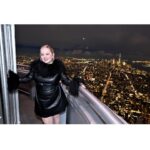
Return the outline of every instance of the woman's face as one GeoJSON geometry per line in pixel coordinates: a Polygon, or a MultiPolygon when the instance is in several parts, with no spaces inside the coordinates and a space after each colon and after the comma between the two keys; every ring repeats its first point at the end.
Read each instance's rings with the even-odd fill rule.
{"type": "Polygon", "coordinates": [[[44,47],[40,49],[40,57],[41,61],[43,61],[45,63],[49,64],[53,62],[54,58],[54,53],[52,53],[50,49],[46,47],[44,47]]]}

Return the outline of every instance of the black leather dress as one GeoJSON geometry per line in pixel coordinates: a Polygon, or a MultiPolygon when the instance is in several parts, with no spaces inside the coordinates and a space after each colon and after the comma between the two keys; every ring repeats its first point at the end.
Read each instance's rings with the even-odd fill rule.
{"type": "Polygon", "coordinates": [[[60,82],[61,80],[65,85],[69,85],[70,81],[66,75],[65,73],[65,69],[64,65],[60,60],[56,59],[54,60],[53,64],[46,64],[39,59],[30,64],[32,65],[31,66],[30,71],[26,76],[19,79],[20,82],[27,82],[34,79],[36,87],[35,106],[35,112],[38,116],[43,117],[47,117],[55,115],[60,113],[64,111],[66,107],[67,103],[67,100],[65,95],[61,87],[60,82]]]}

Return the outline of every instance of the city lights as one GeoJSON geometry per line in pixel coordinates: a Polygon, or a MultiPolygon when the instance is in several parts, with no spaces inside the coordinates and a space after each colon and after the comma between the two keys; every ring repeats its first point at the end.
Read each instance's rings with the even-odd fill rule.
{"type": "MultiPolygon", "coordinates": [[[[150,123],[150,73],[143,70],[136,69],[132,67],[132,65],[120,59],[91,59],[67,57],[68,58],[60,57],[65,64],[67,68],[67,73],[69,77],[77,76],[83,79],[86,88],[96,96],[104,103],[119,115],[123,117],[128,123],[134,124],[139,123],[146,124],[150,123]]],[[[17,60],[19,64],[25,65],[29,65],[31,61],[37,58],[35,57],[18,56],[17,60]]],[[[24,67],[19,69],[25,69],[24,67]]]]}

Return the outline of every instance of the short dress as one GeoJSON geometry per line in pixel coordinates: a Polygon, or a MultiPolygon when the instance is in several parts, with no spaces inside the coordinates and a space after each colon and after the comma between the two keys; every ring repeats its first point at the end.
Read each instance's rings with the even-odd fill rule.
{"type": "Polygon", "coordinates": [[[30,66],[30,70],[28,74],[25,76],[19,79],[21,83],[22,82],[27,82],[31,80],[34,80],[36,89],[35,92],[35,110],[34,108],[36,115],[37,115],[41,117],[46,117],[53,116],[57,114],[59,114],[64,111],[68,103],[67,100],[66,96],[61,86],[60,81],[66,85],[68,86],[70,82],[69,78],[67,77],[65,67],[63,63],[59,59],[55,59],[53,63],[51,64],[46,64],[39,59],[34,61],[33,61],[30,66]]]}

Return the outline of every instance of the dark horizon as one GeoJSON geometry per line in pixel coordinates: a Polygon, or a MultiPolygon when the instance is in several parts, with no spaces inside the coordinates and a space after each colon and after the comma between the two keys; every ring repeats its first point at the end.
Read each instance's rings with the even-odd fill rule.
{"type": "Polygon", "coordinates": [[[70,55],[71,56],[95,57],[113,57],[121,53],[123,58],[128,59],[135,59],[150,60],[150,25],[16,25],[16,37],[17,53],[21,53],[20,51],[24,52],[37,53],[41,45],[45,44],[49,44],[56,49],[56,53],[59,55],[66,56],[70,55]]]}

